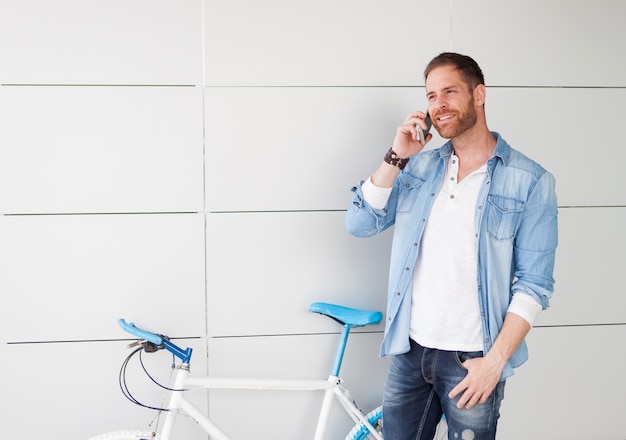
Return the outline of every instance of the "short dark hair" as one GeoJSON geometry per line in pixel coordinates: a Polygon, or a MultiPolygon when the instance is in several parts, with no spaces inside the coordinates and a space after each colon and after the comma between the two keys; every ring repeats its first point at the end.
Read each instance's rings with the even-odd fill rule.
{"type": "Polygon", "coordinates": [[[444,52],[432,59],[424,71],[424,78],[426,80],[431,71],[438,67],[447,66],[453,66],[459,71],[463,79],[472,91],[479,84],[485,85],[483,72],[474,59],[468,56],[452,52],[444,52]]]}

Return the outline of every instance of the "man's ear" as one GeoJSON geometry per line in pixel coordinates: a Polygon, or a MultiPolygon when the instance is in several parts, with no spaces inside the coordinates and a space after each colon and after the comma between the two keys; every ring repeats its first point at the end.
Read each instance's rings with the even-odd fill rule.
{"type": "Polygon", "coordinates": [[[475,88],[473,94],[474,92],[474,97],[475,105],[478,106],[482,106],[485,104],[486,94],[486,89],[485,85],[481,84],[478,84],[475,88]]]}

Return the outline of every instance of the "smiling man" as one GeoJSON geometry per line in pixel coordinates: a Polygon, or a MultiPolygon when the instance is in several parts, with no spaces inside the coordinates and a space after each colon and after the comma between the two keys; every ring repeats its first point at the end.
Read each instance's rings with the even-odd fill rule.
{"type": "MultiPolygon", "coordinates": [[[[557,205],[554,177],[537,163],[510,147],[498,133],[488,130],[485,113],[486,90],[482,70],[471,57],[454,53],[442,53],[431,61],[425,71],[427,111],[437,132],[449,141],[439,149],[424,151],[417,130],[427,128],[425,121],[427,114],[421,111],[410,113],[397,131],[392,145],[379,168],[365,181],[353,188],[354,195],[345,220],[348,232],[359,237],[373,236],[394,225],[394,233],[390,267],[386,326],[380,355],[391,357],[383,400],[384,440],[432,439],[442,414],[446,416],[450,439],[494,439],[506,380],[528,357],[524,339],[540,311],[548,307],[553,291],[553,271],[557,238],[557,205]]],[[[425,144],[433,137],[428,133],[425,144]]]]}

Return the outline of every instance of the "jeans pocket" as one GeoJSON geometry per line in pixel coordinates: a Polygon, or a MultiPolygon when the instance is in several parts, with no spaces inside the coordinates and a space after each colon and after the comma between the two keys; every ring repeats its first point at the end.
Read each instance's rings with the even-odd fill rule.
{"type": "Polygon", "coordinates": [[[464,362],[470,359],[479,358],[479,357],[483,357],[483,355],[482,351],[468,352],[462,352],[458,351],[454,353],[455,357],[455,359],[459,367],[465,371],[467,371],[467,370],[463,365],[464,362]]]}

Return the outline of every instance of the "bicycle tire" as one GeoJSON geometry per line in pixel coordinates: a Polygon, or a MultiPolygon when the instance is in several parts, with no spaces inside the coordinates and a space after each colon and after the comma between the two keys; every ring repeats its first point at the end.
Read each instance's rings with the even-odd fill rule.
{"type": "Polygon", "coordinates": [[[120,431],[117,431],[101,434],[91,438],[88,440],[157,440],[161,437],[159,435],[151,431],[139,430],[124,430],[120,431]]]}
{"type": "MultiPolygon", "coordinates": [[[[369,429],[362,422],[358,422],[348,434],[344,440],[366,440],[371,437],[369,429]]],[[[372,426],[382,435],[382,405],[373,410],[368,413],[365,417],[372,426]]]]}

